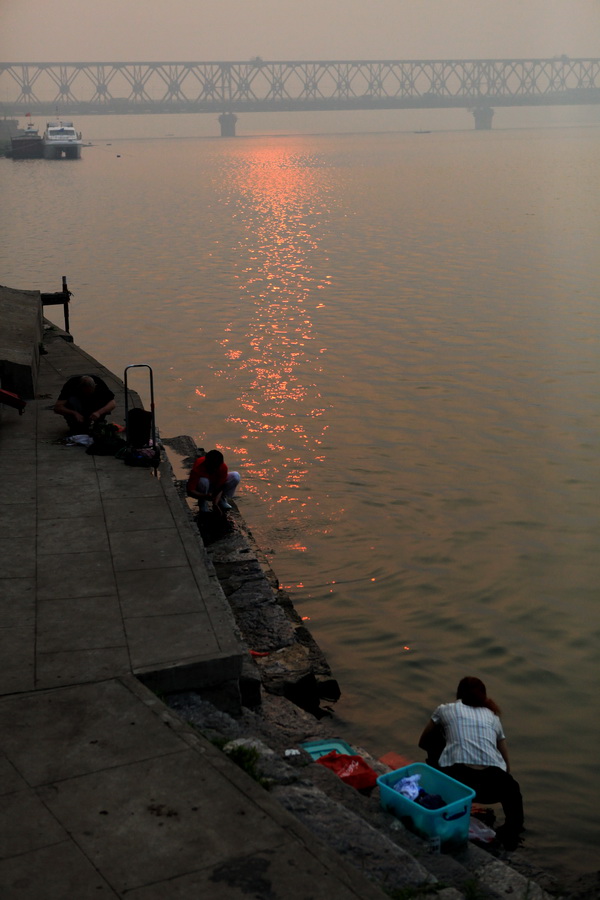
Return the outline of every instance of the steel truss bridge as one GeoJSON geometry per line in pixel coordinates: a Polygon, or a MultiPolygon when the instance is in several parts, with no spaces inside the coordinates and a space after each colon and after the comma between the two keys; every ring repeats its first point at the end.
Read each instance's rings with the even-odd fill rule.
{"type": "Polygon", "coordinates": [[[0,63],[0,114],[24,114],[114,114],[187,112],[220,114],[222,129],[227,122],[235,129],[236,112],[449,108],[464,108],[474,111],[476,127],[490,127],[494,107],[590,104],[600,103],[600,59],[561,57],[536,59],[343,61],[264,61],[260,57],[244,62],[146,62],[0,63]]]}

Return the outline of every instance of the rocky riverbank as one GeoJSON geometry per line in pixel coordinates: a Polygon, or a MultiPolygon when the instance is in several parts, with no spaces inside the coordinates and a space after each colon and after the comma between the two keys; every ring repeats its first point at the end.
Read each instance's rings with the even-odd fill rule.
{"type": "MultiPolygon", "coordinates": [[[[452,900],[462,897],[478,900],[506,897],[539,900],[553,896],[573,900],[591,900],[600,896],[599,873],[565,882],[531,864],[524,849],[512,854],[491,852],[472,843],[455,855],[432,853],[426,843],[407,831],[399,821],[380,808],[378,789],[360,793],[342,782],[333,772],[315,763],[300,745],[306,741],[335,737],[335,720],[330,707],[340,696],[340,688],[321,650],[295,610],[236,507],[222,520],[210,514],[195,515],[185,498],[185,478],[174,479],[183,504],[198,526],[208,561],[229,602],[248,654],[240,687],[242,707],[236,709],[230,697],[190,693],[173,695],[167,699],[172,708],[241,763],[291,812],[325,844],[342,855],[392,897],[401,898],[431,894],[452,900]]],[[[164,441],[178,458],[180,474],[190,468],[199,451],[190,438],[184,436],[164,441]]],[[[390,769],[363,748],[355,748],[378,774],[390,769]]]]}

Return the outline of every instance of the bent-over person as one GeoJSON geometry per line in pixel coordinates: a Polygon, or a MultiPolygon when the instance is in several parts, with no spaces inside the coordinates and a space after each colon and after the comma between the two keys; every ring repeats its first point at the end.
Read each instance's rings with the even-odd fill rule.
{"type": "Polygon", "coordinates": [[[479,678],[465,677],[459,682],[456,694],[456,701],[438,706],[432,715],[419,740],[419,747],[428,751],[430,739],[440,725],[445,739],[445,746],[439,758],[439,770],[476,791],[476,800],[481,803],[501,802],[505,818],[504,824],[496,830],[497,837],[507,850],[515,850],[519,843],[524,821],[523,804],[519,785],[510,773],[510,765],[506,740],[500,718],[500,708],[487,694],[485,685],[479,678]]]}
{"type": "Polygon", "coordinates": [[[96,422],[105,420],[106,416],[112,412],[116,405],[114,394],[100,377],[95,375],[78,375],[71,378],[65,383],[54,406],[54,412],[64,417],[71,435],[80,434],[87,434],[91,428],[96,422]]]}

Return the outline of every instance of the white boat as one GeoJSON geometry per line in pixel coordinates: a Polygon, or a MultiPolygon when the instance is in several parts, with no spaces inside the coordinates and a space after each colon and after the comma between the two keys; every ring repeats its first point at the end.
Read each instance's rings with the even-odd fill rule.
{"type": "Polygon", "coordinates": [[[81,157],[82,139],[81,133],[77,133],[71,121],[53,121],[47,123],[43,138],[43,154],[45,159],[56,159],[62,157],[72,159],[77,159],[81,157]]]}

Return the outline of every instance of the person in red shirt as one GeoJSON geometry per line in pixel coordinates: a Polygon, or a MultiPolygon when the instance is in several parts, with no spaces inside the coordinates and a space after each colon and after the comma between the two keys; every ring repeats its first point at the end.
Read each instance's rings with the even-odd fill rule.
{"type": "Polygon", "coordinates": [[[232,508],[227,498],[232,498],[240,481],[240,475],[236,472],[229,472],[222,453],[217,450],[212,450],[204,455],[199,457],[194,464],[187,483],[187,495],[198,500],[200,512],[209,512],[208,504],[210,500],[215,511],[226,511],[232,508]]]}

